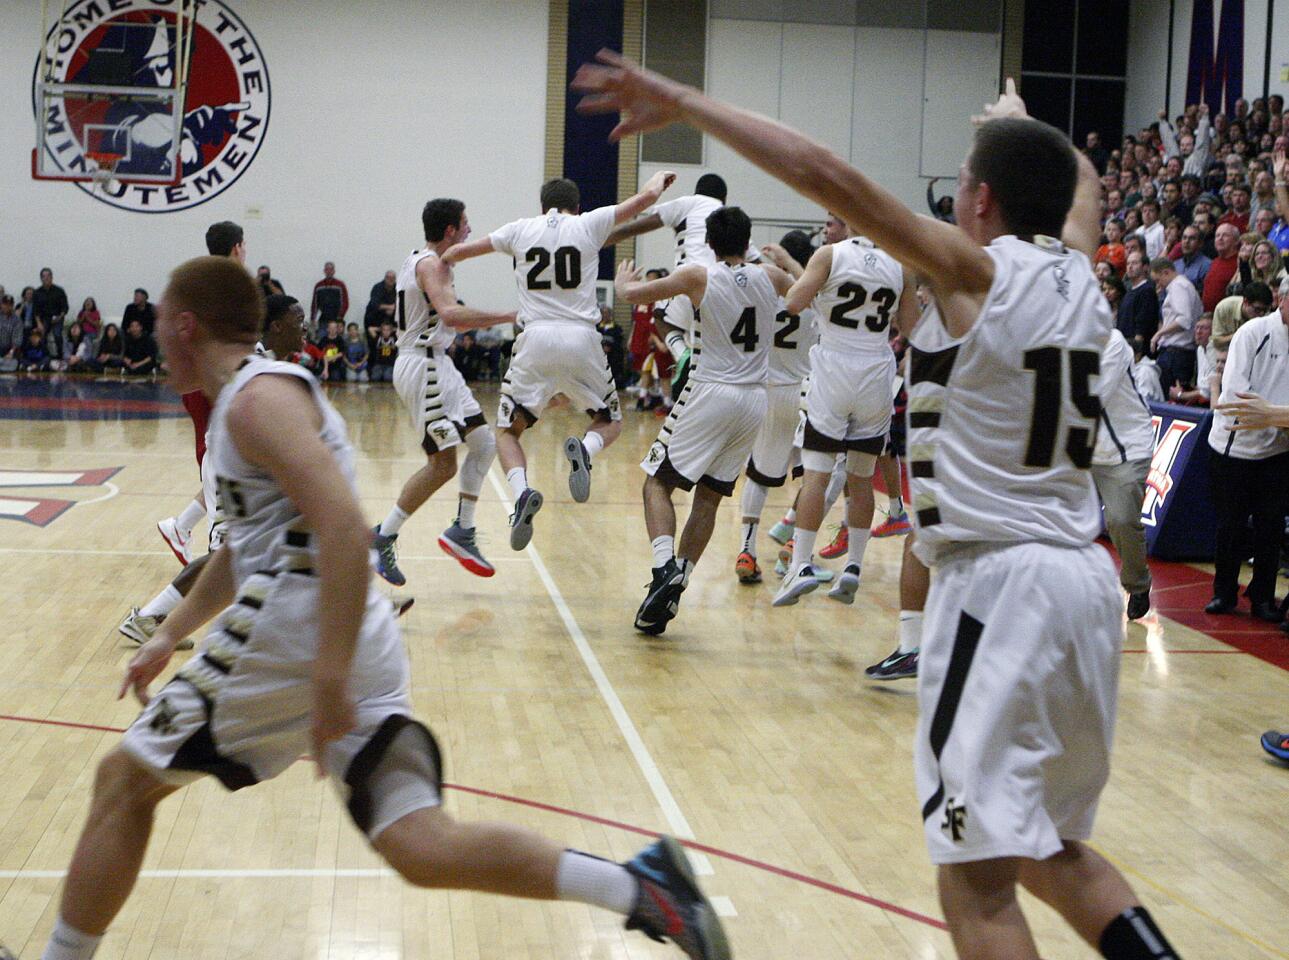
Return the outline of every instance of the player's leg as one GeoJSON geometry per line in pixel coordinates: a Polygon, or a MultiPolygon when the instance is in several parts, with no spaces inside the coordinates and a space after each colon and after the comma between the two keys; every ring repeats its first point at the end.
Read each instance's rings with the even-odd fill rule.
{"type": "Polygon", "coordinates": [[[377,553],[377,572],[388,582],[396,586],[403,586],[407,579],[397,564],[396,542],[403,525],[433,494],[453,478],[457,471],[457,456],[455,446],[440,450],[427,433],[422,444],[428,462],[408,478],[385,519],[374,528],[373,544],[377,553]]]}
{"type": "Polygon", "coordinates": [[[564,362],[553,386],[591,416],[590,427],[581,439],[573,435],[566,438],[563,449],[570,468],[568,480],[571,498],[576,502],[586,502],[590,497],[593,459],[620,437],[622,427],[620,401],[614,377],[596,330],[592,328],[573,331],[560,331],[566,345],[564,362]]]}
{"type": "Polygon", "coordinates": [[[125,903],[137,879],[151,833],[156,805],[166,796],[179,788],[164,784],[118,747],[101,760],[96,775],[91,808],[68,870],[53,935],[43,955],[44,960],[89,960],[110,924],[125,903]]]}
{"type": "Polygon", "coordinates": [[[742,539],[740,551],[735,564],[735,572],[739,582],[747,584],[761,583],[762,576],[757,557],[757,543],[760,520],[768,494],[768,487],[752,478],[750,472],[745,478],[740,500],[742,531],[742,539]]]}
{"type": "MultiPolygon", "coordinates": [[[[826,521],[837,501],[845,494],[849,497],[848,477],[845,454],[839,454],[837,458],[825,492],[821,524],[826,521]]],[[[819,557],[826,559],[835,559],[845,555],[849,546],[849,536],[845,515],[837,525],[833,540],[819,550],[819,557]]]]}
{"type": "MultiPolygon", "coordinates": [[[[140,645],[149,641],[162,621],[175,609],[195,584],[202,570],[210,560],[212,553],[208,552],[188,565],[157,595],[141,607],[133,608],[118,628],[118,632],[140,645]]],[[[186,638],[178,644],[178,649],[191,649],[193,644],[192,638],[186,638]]]]}
{"type": "Polygon", "coordinates": [[[861,579],[863,558],[871,535],[871,525],[875,509],[873,474],[876,464],[876,453],[852,449],[847,451],[847,491],[846,522],[848,535],[846,561],[843,571],[827,596],[847,604],[852,604],[861,579]]]}
{"type": "Polygon", "coordinates": [[[902,429],[897,431],[897,424],[902,424],[902,417],[892,420],[892,431],[886,452],[878,459],[878,465],[881,472],[888,502],[886,519],[873,530],[873,536],[879,538],[909,534],[912,529],[902,496],[902,477],[901,460],[903,456],[902,429]]]}
{"type": "MultiPolygon", "coordinates": [[[[661,634],[665,629],[666,623],[677,614],[679,597],[688,581],[689,568],[677,559],[675,546],[676,515],[671,493],[679,483],[686,490],[693,486],[682,478],[662,477],[653,474],[646,476],[642,490],[643,507],[647,534],[650,540],[652,553],[651,580],[644,600],[638,609],[634,622],[636,629],[651,635],[661,634]]],[[[647,466],[653,450],[646,458],[647,466]]]]}
{"type": "Polygon", "coordinates": [[[919,560],[914,551],[915,535],[911,534],[905,539],[900,573],[899,598],[898,644],[895,651],[882,660],[866,668],[865,675],[872,680],[891,680],[917,677],[918,657],[921,639],[924,611],[931,581],[929,568],[919,560]]]}
{"type": "Polygon", "coordinates": [[[714,528],[716,516],[721,502],[725,495],[704,483],[699,483],[695,488],[691,502],[690,509],[677,550],[677,557],[691,567],[698,562],[710,541],[714,528]]]}
{"type": "Polygon", "coordinates": [[[1039,954],[1015,893],[1020,867],[1016,857],[968,863],[944,865],[937,870],[940,901],[959,960],[1039,960],[1039,954]]]}
{"type": "Polygon", "coordinates": [[[774,606],[794,605],[801,596],[814,590],[818,584],[813,567],[815,541],[822,521],[825,492],[832,467],[832,454],[806,448],[803,452],[804,475],[798,496],[791,565],[773,601],[774,606]]]}
{"type": "Polygon", "coordinates": [[[556,389],[553,384],[566,355],[567,344],[561,330],[551,325],[533,325],[521,333],[514,343],[511,362],[503,378],[496,422],[496,452],[515,499],[515,507],[511,517],[510,544],[515,551],[526,547],[533,534],[533,519],[544,503],[542,493],[530,487],[527,475],[527,462],[521,439],[525,431],[536,423],[556,389]]]}
{"type": "Polygon", "coordinates": [[[492,577],[496,569],[484,557],[478,547],[475,536],[476,522],[475,515],[480,492],[496,453],[495,436],[480,411],[470,416],[465,422],[464,444],[467,451],[458,473],[458,509],[454,521],[440,536],[438,542],[441,549],[453,556],[470,572],[483,577],[492,577]]]}
{"type": "Polygon", "coordinates": [[[1081,937],[1109,960],[1177,960],[1175,951],[1119,871],[1094,850],[1080,842],[1067,842],[1060,853],[1041,861],[1021,861],[1019,880],[1027,890],[1056,910],[1081,937]]]}
{"type": "Polygon", "coordinates": [[[1097,491],[1105,507],[1104,516],[1107,531],[1121,561],[1120,582],[1129,595],[1127,614],[1129,620],[1137,620],[1148,612],[1150,604],[1151,574],[1148,566],[1144,524],[1140,518],[1150,460],[1141,460],[1111,465],[1093,465],[1091,471],[1097,491]]]}

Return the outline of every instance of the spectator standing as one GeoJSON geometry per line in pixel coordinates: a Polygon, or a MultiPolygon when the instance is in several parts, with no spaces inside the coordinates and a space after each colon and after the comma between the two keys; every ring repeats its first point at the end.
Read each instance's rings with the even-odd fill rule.
{"type": "Polygon", "coordinates": [[[1232,338],[1236,331],[1250,320],[1265,316],[1273,309],[1273,297],[1271,289],[1261,282],[1252,282],[1244,288],[1242,294],[1223,298],[1212,313],[1212,332],[1211,341],[1214,350],[1228,350],[1232,338]]]}
{"type": "Polygon", "coordinates": [[[1110,158],[1110,154],[1102,144],[1099,132],[1095,131],[1089,131],[1086,136],[1084,152],[1093,164],[1099,175],[1105,174],[1110,158]]]}
{"type": "Polygon", "coordinates": [[[123,313],[121,326],[128,331],[131,322],[138,320],[146,337],[152,337],[154,333],[156,320],[156,314],[154,305],[150,303],[148,291],[143,288],[136,288],[133,293],[133,298],[131,303],[127,305],[123,313]]]}
{"type": "Polygon", "coordinates": [[[69,303],[66,293],[62,287],[54,284],[52,270],[47,267],[40,271],[40,287],[34,290],[32,300],[35,320],[39,323],[49,342],[51,352],[61,350],[64,322],[69,309],[69,303]]]}
{"type": "MultiPolygon", "coordinates": [[[[1220,410],[1215,412],[1209,438],[1211,450],[1210,470],[1217,523],[1213,598],[1205,608],[1206,614],[1228,613],[1238,605],[1240,563],[1248,554],[1246,532],[1252,520],[1253,576],[1247,591],[1254,617],[1274,623],[1283,619],[1274,596],[1286,510],[1289,505],[1289,433],[1275,428],[1233,431],[1234,418],[1220,410]]],[[[1255,393],[1273,405],[1289,404],[1289,330],[1289,300],[1282,301],[1280,311],[1248,321],[1232,337],[1221,385],[1220,403],[1234,402],[1241,393],[1255,393]]]]}
{"type": "Polygon", "coordinates": [[[1199,251],[1211,260],[1217,256],[1214,236],[1215,226],[1215,220],[1209,211],[1201,209],[1195,212],[1191,223],[1200,232],[1200,244],[1199,251]]]}
{"type": "Polygon", "coordinates": [[[1149,342],[1160,368],[1162,385],[1167,392],[1175,382],[1185,385],[1192,383],[1196,370],[1194,327],[1203,311],[1201,300],[1194,286],[1174,268],[1172,261],[1159,257],[1150,264],[1151,276],[1161,297],[1161,325],[1149,342]]]}
{"type": "Polygon", "coordinates": [[[380,326],[383,321],[394,323],[397,295],[395,271],[387,271],[383,279],[372,287],[364,315],[367,343],[369,354],[375,352],[376,342],[380,335],[380,326]]]}
{"type": "Polygon", "coordinates": [[[926,199],[931,215],[937,219],[947,223],[956,224],[956,218],[954,212],[954,199],[951,194],[947,194],[937,199],[934,193],[934,187],[939,178],[932,178],[928,183],[926,199]]]}
{"type": "Polygon", "coordinates": [[[313,329],[325,328],[331,321],[337,321],[343,326],[349,307],[349,298],[347,287],[344,282],[335,277],[335,264],[327,261],[324,265],[324,277],[315,284],[313,291],[310,319],[310,324],[313,329]]]}
{"type": "Polygon", "coordinates": [[[281,283],[272,277],[269,265],[262,265],[257,268],[257,281],[265,298],[274,295],[286,295],[281,283]]]}
{"type": "Polygon", "coordinates": [[[76,320],[81,326],[83,332],[93,337],[97,336],[101,326],[101,316],[94,297],[87,297],[77,315],[76,320]]]}
{"type": "Polygon", "coordinates": [[[20,355],[24,347],[24,332],[22,320],[15,310],[14,298],[6,293],[0,299],[0,372],[12,372],[17,369],[20,355]]]}
{"type": "Polygon", "coordinates": [[[1253,183],[1254,190],[1250,206],[1252,214],[1256,217],[1258,211],[1269,210],[1274,217],[1277,213],[1277,201],[1275,191],[1273,174],[1266,169],[1256,174],[1253,183]]]}
{"type": "Polygon", "coordinates": [[[397,339],[392,321],[386,320],[382,322],[375,350],[370,353],[369,360],[369,369],[371,382],[392,382],[394,364],[398,355],[397,339]]]}
{"type": "Polygon", "coordinates": [[[1104,231],[1105,242],[1096,251],[1094,262],[1108,262],[1113,269],[1116,276],[1123,276],[1126,266],[1126,250],[1122,242],[1123,228],[1121,222],[1111,219],[1105,224],[1104,231]]]}
{"type": "Polygon", "coordinates": [[[1180,256],[1173,261],[1176,271],[1187,278],[1197,290],[1202,290],[1207,273],[1212,261],[1201,251],[1202,241],[1200,231],[1196,226],[1187,226],[1182,232],[1180,256]]]}
{"type": "Polygon", "coordinates": [[[97,371],[124,368],[124,344],[118,325],[109,323],[105,325],[97,347],[94,363],[91,368],[97,371]]]}
{"type": "Polygon", "coordinates": [[[1117,316],[1117,327],[1130,344],[1139,344],[1144,348],[1151,340],[1160,325],[1160,305],[1157,290],[1151,282],[1143,253],[1134,250],[1127,255],[1125,282],[1127,291],[1119,305],[1117,316]]]}
{"type": "Polygon", "coordinates": [[[368,350],[365,338],[356,323],[349,323],[346,329],[345,352],[345,377],[350,382],[368,382],[368,377],[367,365],[368,361],[368,350]]]}
{"type": "Polygon", "coordinates": [[[1217,255],[1212,261],[1205,277],[1202,296],[1203,310],[1214,311],[1219,301],[1226,295],[1227,287],[1236,276],[1239,268],[1238,255],[1240,240],[1240,233],[1234,225],[1225,222],[1216,228],[1214,241],[1217,255]]]}
{"type": "Polygon", "coordinates": [[[155,373],[157,364],[157,348],[153,339],[144,332],[142,322],[136,318],[127,325],[123,348],[123,365],[125,373],[132,376],[141,376],[155,373]]]}
{"type": "Polygon", "coordinates": [[[1149,199],[1142,202],[1140,209],[1142,220],[1142,225],[1137,232],[1142,238],[1145,244],[1147,260],[1152,261],[1161,256],[1164,251],[1165,229],[1159,218],[1160,209],[1158,201],[1153,199],[1149,199]]]}
{"type": "Polygon", "coordinates": [[[1233,184],[1230,190],[1230,210],[1219,219],[1219,224],[1233,224],[1241,234],[1246,233],[1249,229],[1251,214],[1251,192],[1247,183],[1243,182],[1233,184]]]}

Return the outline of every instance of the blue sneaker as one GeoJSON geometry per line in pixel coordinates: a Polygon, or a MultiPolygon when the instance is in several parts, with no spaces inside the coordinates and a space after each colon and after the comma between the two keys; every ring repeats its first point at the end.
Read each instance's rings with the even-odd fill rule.
{"type": "Polygon", "coordinates": [[[1289,763],[1289,734],[1276,731],[1268,731],[1261,736],[1261,744],[1264,750],[1273,757],[1283,762],[1289,763]]]}
{"type": "Polygon", "coordinates": [[[438,544],[443,551],[453,557],[468,571],[477,576],[484,577],[492,577],[495,573],[495,568],[482,554],[476,541],[474,528],[465,529],[455,522],[439,536],[438,544]]]}
{"type": "Polygon", "coordinates": [[[698,887],[682,846],[674,838],[662,837],[623,866],[639,880],[640,888],[636,903],[626,922],[626,930],[640,930],[658,943],[670,940],[692,960],[729,960],[732,955],[721,924],[710,903],[698,887]]]}
{"type": "Polygon", "coordinates": [[[406,578],[397,565],[395,545],[398,535],[385,536],[380,533],[380,528],[378,524],[373,530],[373,547],[377,553],[377,572],[381,577],[394,586],[403,586],[406,582],[406,578]]]}
{"type": "Polygon", "coordinates": [[[776,542],[782,545],[787,544],[793,537],[795,530],[795,525],[788,523],[784,520],[780,520],[773,525],[768,532],[768,536],[776,542]]]}

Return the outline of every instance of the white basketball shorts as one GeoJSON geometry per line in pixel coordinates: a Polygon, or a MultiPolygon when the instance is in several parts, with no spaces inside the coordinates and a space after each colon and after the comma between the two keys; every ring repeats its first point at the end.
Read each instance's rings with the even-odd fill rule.
{"type": "Polygon", "coordinates": [[[882,453],[890,426],[892,409],[891,390],[896,371],[894,354],[846,354],[817,345],[811,348],[811,375],[806,397],[806,416],[800,426],[799,444],[803,449],[831,453],[856,450],[877,455],[882,453]]]}
{"type": "Polygon", "coordinates": [[[517,411],[523,411],[530,424],[536,422],[553,396],[558,393],[564,394],[575,407],[593,415],[603,414],[616,421],[621,419],[619,399],[599,332],[591,324],[583,322],[532,321],[515,340],[510,365],[503,380],[497,423],[501,429],[511,426],[517,411]]]}
{"type": "MultiPolygon", "coordinates": [[[[179,787],[209,774],[232,791],[275,777],[311,749],[310,730],[313,705],[312,670],[317,653],[319,582],[315,577],[291,573],[255,573],[242,584],[236,602],[221,614],[191,660],[154,696],[122,738],[123,750],[162,781],[179,787]]],[[[359,827],[371,838],[411,811],[440,804],[441,761],[432,734],[412,718],[409,696],[409,670],[389,601],[374,588],[369,594],[348,689],[355,699],[357,721],[353,730],[327,748],[324,765],[359,827]]]]}
{"type": "Polygon", "coordinates": [[[484,425],[486,421],[479,404],[450,357],[438,350],[428,351],[413,348],[401,351],[395,362],[393,378],[394,387],[407,411],[424,450],[429,454],[461,444],[468,430],[484,425]]]}
{"type": "Polygon", "coordinates": [[[801,419],[801,384],[769,384],[767,388],[767,410],[765,418],[757,434],[747,466],[747,477],[765,487],[778,488],[784,484],[789,471],[794,450],[794,441],[801,419]]]}
{"type": "Polygon", "coordinates": [[[761,385],[740,385],[690,381],[686,385],[641,464],[645,472],[674,487],[688,491],[698,482],[724,496],[732,495],[737,478],[744,468],[766,413],[766,388],[761,385]]]}
{"type": "Polygon", "coordinates": [[[1108,778],[1123,630],[1123,609],[1113,563],[1101,546],[1071,547],[1031,542],[962,546],[937,568],[926,606],[918,676],[919,723],[915,746],[916,783],[931,861],[940,865],[1016,856],[1040,861],[1062,850],[1062,840],[1081,841],[1090,836],[1099,796],[1108,778]]]}

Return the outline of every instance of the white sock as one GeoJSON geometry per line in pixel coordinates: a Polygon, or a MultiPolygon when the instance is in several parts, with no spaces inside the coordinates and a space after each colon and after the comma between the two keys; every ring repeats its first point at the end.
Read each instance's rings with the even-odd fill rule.
{"type": "Polygon", "coordinates": [[[561,855],[557,868],[556,889],[558,899],[580,902],[600,907],[622,915],[630,914],[635,905],[639,890],[639,881],[621,865],[573,850],[565,850],[561,855]]]}
{"type": "Polygon", "coordinates": [[[463,497],[459,497],[458,504],[457,525],[466,530],[473,529],[475,524],[475,513],[477,500],[463,497]]]}
{"type": "Polygon", "coordinates": [[[790,526],[795,526],[797,512],[795,507],[790,507],[785,513],[783,519],[783,523],[790,526]]]}
{"type": "Polygon", "coordinates": [[[517,499],[528,487],[526,476],[526,469],[523,467],[517,467],[507,472],[507,480],[511,487],[513,494],[517,499]]]}
{"type": "Polygon", "coordinates": [[[743,522],[743,538],[742,551],[751,555],[754,559],[756,556],[756,544],[759,521],[743,522]]]}
{"type": "Polygon", "coordinates": [[[206,508],[200,500],[194,498],[176,518],[176,525],[185,539],[189,538],[195,525],[206,515],[206,508]]]}
{"type": "Polygon", "coordinates": [[[177,607],[183,598],[179,591],[172,585],[168,585],[165,589],[139,610],[140,616],[166,616],[177,607]]]}
{"type": "Polygon", "coordinates": [[[866,527],[848,527],[848,543],[847,564],[858,564],[862,566],[863,556],[872,532],[866,527]]]}
{"type": "Polygon", "coordinates": [[[402,510],[396,503],[387,517],[380,525],[380,534],[387,537],[397,535],[403,524],[411,515],[402,510]]]}
{"type": "Polygon", "coordinates": [[[652,540],[653,568],[661,567],[674,557],[674,537],[664,535],[652,540]]]}
{"type": "Polygon", "coordinates": [[[919,649],[923,620],[923,611],[901,610],[899,614],[899,625],[898,632],[900,653],[910,653],[919,649]]]}
{"type": "Polygon", "coordinates": [[[678,331],[672,331],[666,335],[665,340],[666,345],[676,361],[679,361],[687,348],[685,340],[684,334],[678,331]]]}
{"type": "Polygon", "coordinates": [[[602,435],[595,431],[588,431],[583,440],[583,444],[588,454],[588,458],[592,458],[605,448],[604,440],[602,435]]]}
{"type": "Polygon", "coordinates": [[[892,519],[898,519],[903,517],[905,513],[905,509],[901,496],[889,497],[888,516],[892,519]]]}
{"type": "Polygon", "coordinates": [[[811,563],[813,559],[817,531],[809,531],[797,528],[794,536],[793,569],[794,574],[801,566],[811,563]]]}
{"type": "Polygon", "coordinates": [[[60,916],[57,920],[46,948],[42,955],[42,960],[91,960],[95,953],[102,937],[85,934],[71,927],[60,916]]]}

